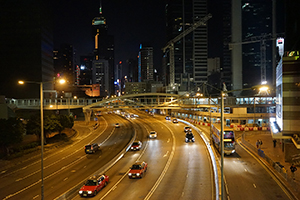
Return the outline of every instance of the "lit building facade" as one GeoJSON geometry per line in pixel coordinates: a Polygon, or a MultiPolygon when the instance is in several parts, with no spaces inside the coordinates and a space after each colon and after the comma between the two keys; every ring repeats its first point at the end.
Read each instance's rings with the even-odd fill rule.
{"type": "Polygon", "coordinates": [[[243,86],[247,88],[252,86],[261,84],[262,80],[261,73],[263,65],[265,65],[266,82],[273,84],[272,54],[272,45],[275,41],[270,39],[273,37],[266,38],[264,41],[266,45],[262,46],[262,40],[258,39],[251,39],[255,36],[260,36],[265,35],[272,34],[272,1],[266,0],[242,0],[242,41],[247,41],[251,40],[253,43],[246,44],[242,44],[242,58],[243,86]],[[265,48],[265,55],[262,55],[264,50],[262,49],[265,48]]]}
{"type": "Polygon", "coordinates": [[[60,49],[55,51],[54,52],[54,70],[57,77],[59,77],[63,78],[69,82],[70,84],[74,84],[76,75],[75,72],[75,62],[74,58],[75,54],[74,50],[73,45],[67,44],[61,44],[60,49]]]}
{"type": "MultiPolygon", "coordinates": [[[[185,91],[193,89],[195,85],[197,85],[207,81],[207,52],[208,50],[207,26],[201,26],[174,44],[174,57],[175,63],[174,70],[175,84],[179,86],[179,90],[185,91]]],[[[187,29],[196,22],[207,15],[207,0],[171,0],[166,2],[166,18],[167,40],[168,42],[187,29]]],[[[169,66],[168,62],[165,62],[165,71],[168,75],[169,70],[168,71],[169,66]]],[[[170,78],[169,75],[166,81],[168,83],[170,78]]]]}
{"type": "MultiPolygon", "coordinates": [[[[104,93],[99,92],[101,96],[109,96],[113,94],[114,94],[115,90],[114,85],[115,78],[114,77],[115,72],[114,61],[114,38],[113,36],[108,34],[106,19],[103,17],[101,7],[100,8],[100,15],[99,17],[95,17],[92,22],[93,30],[93,35],[95,39],[94,56],[95,63],[99,63],[98,60],[107,60],[108,64],[108,68],[106,68],[108,71],[104,73],[108,76],[104,78],[108,80],[103,81],[101,87],[100,91],[104,91],[104,93]],[[107,84],[108,85],[103,85],[103,84],[107,84]]],[[[95,73],[93,70],[93,74],[95,73]]],[[[102,63],[104,62],[99,62],[102,63]]],[[[94,70],[94,65],[93,68],[94,70]]]]}
{"type": "Polygon", "coordinates": [[[94,56],[80,56],[80,64],[79,69],[80,67],[79,81],[79,85],[89,85],[93,84],[92,72],[93,68],[93,62],[94,56]]]}
{"type": "Polygon", "coordinates": [[[93,80],[92,81],[94,86],[97,85],[100,87],[99,90],[100,93],[96,95],[95,94],[92,96],[105,96],[103,95],[104,93],[106,97],[109,93],[109,88],[110,90],[109,83],[110,79],[109,78],[109,63],[107,60],[103,59],[98,59],[100,60],[93,60],[93,72],[92,76],[93,80]]]}
{"type": "Polygon", "coordinates": [[[153,67],[153,47],[145,47],[141,45],[140,46],[138,61],[138,82],[153,81],[154,70],[153,67]]]}

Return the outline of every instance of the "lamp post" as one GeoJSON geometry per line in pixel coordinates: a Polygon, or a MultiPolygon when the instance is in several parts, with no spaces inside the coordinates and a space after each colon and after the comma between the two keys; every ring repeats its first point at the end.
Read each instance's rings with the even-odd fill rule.
{"type": "MultiPolygon", "coordinates": [[[[43,169],[44,171],[43,162],[44,144],[44,128],[43,111],[43,99],[44,101],[43,94],[43,84],[45,83],[49,83],[53,81],[46,82],[42,82],[26,81],[18,81],[18,83],[23,85],[25,83],[30,83],[39,84],[40,86],[40,105],[41,123],[41,158],[41,199],[44,200],[44,174],[43,169]]],[[[65,80],[61,79],[59,82],[62,84],[66,83],[65,82],[65,80]]]]}
{"type": "Polygon", "coordinates": [[[269,90],[269,87],[266,85],[260,86],[262,85],[257,85],[259,86],[253,86],[255,87],[241,89],[228,91],[221,91],[221,134],[222,132],[220,140],[221,144],[221,200],[224,200],[224,98],[225,94],[237,91],[250,90],[257,88],[259,88],[259,90],[264,92],[269,90]]]}
{"type": "Polygon", "coordinates": [[[220,138],[221,146],[221,170],[220,168],[221,172],[221,200],[225,199],[224,198],[224,99],[223,97],[225,93],[222,90],[221,92],[221,140],[220,138]]]}

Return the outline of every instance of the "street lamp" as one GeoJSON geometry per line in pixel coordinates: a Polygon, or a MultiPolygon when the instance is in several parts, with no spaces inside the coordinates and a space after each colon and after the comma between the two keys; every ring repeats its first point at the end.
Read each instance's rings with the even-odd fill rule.
{"type": "MultiPolygon", "coordinates": [[[[44,198],[44,181],[43,168],[44,170],[43,164],[43,160],[44,142],[44,129],[43,112],[43,84],[45,83],[49,83],[54,81],[43,82],[25,81],[20,80],[20,81],[17,82],[22,85],[26,83],[30,83],[39,84],[40,86],[40,104],[41,122],[41,199],[43,200],[44,198]]],[[[60,84],[64,84],[65,82],[65,80],[64,79],[60,79],[59,82],[60,84]]]]}
{"type": "Polygon", "coordinates": [[[234,91],[252,90],[258,88],[259,88],[260,91],[268,91],[269,87],[265,85],[261,86],[260,85],[256,86],[253,86],[255,87],[241,89],[228,91],[221,91],[221,139],[221,170],[221,200],[224,200],[224,97],[227,93],[236,92],[234,91]]]}

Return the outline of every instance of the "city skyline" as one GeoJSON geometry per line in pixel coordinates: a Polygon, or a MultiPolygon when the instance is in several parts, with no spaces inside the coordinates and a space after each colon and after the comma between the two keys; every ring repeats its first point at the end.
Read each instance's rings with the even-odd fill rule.
{"type": "MultiPolygon", "coordinates": [[[[101,1],[102,10],[102,14],[106,19],[109,34],[115,36],[115,66],[120,60],[124,63],[129,59],[137,59],[140,44],[146,44],[154,47],[154,60],[156,67],[154,68],[160,68],[161,64],[162,54],[161,48],[165,43],[165,35],[164,31],[165,27],[164,12],[164,1],[153,1],[147,0],[141,2],[132,0],[127,2],[107,1],[101,1]]],[[[54,22],[54,47],[58,49],[61,43],[66,43],[73,44],[77,52],[77,58],[87,55],[93,51],[94,46],[94,42],[91,36],[92,25],[91,24],[93,18],[99,16],[100,1],[89,2],[77,1],[73,1],[71,6],[68,2],[60,2],[55,4],[54,11],[55,15],[54,22]]]]}

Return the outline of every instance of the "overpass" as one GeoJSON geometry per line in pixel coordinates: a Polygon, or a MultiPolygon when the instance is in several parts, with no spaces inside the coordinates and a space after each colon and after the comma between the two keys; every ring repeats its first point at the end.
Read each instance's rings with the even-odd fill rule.
{"type": "MultiPolygon", "coordinates": [[[[155,109],[164,110],[172,110],[177,112],[181,110],[185,110],[185,113],[202,112],[208,112],[210,109],[214,114],[212,115],[219,115],[220,98],[212,98],[164,93],[140,93],[138,94],[132,94],[109,98],[70,98],[44,99],[44,110],[50,110],[73,109],[82,108],[85,115],[86,121],[89,121],[92,112],[111,110],[128,109],[147,109],[151,110],[155,109]]],[[[224,97],[225,108],[253,108],[264,107],[275,111],[276,99],[275,97],[224,97]]],[[[6,104],[12,109],[40,109],[40,99],[6,99],[6,104]]]]}

